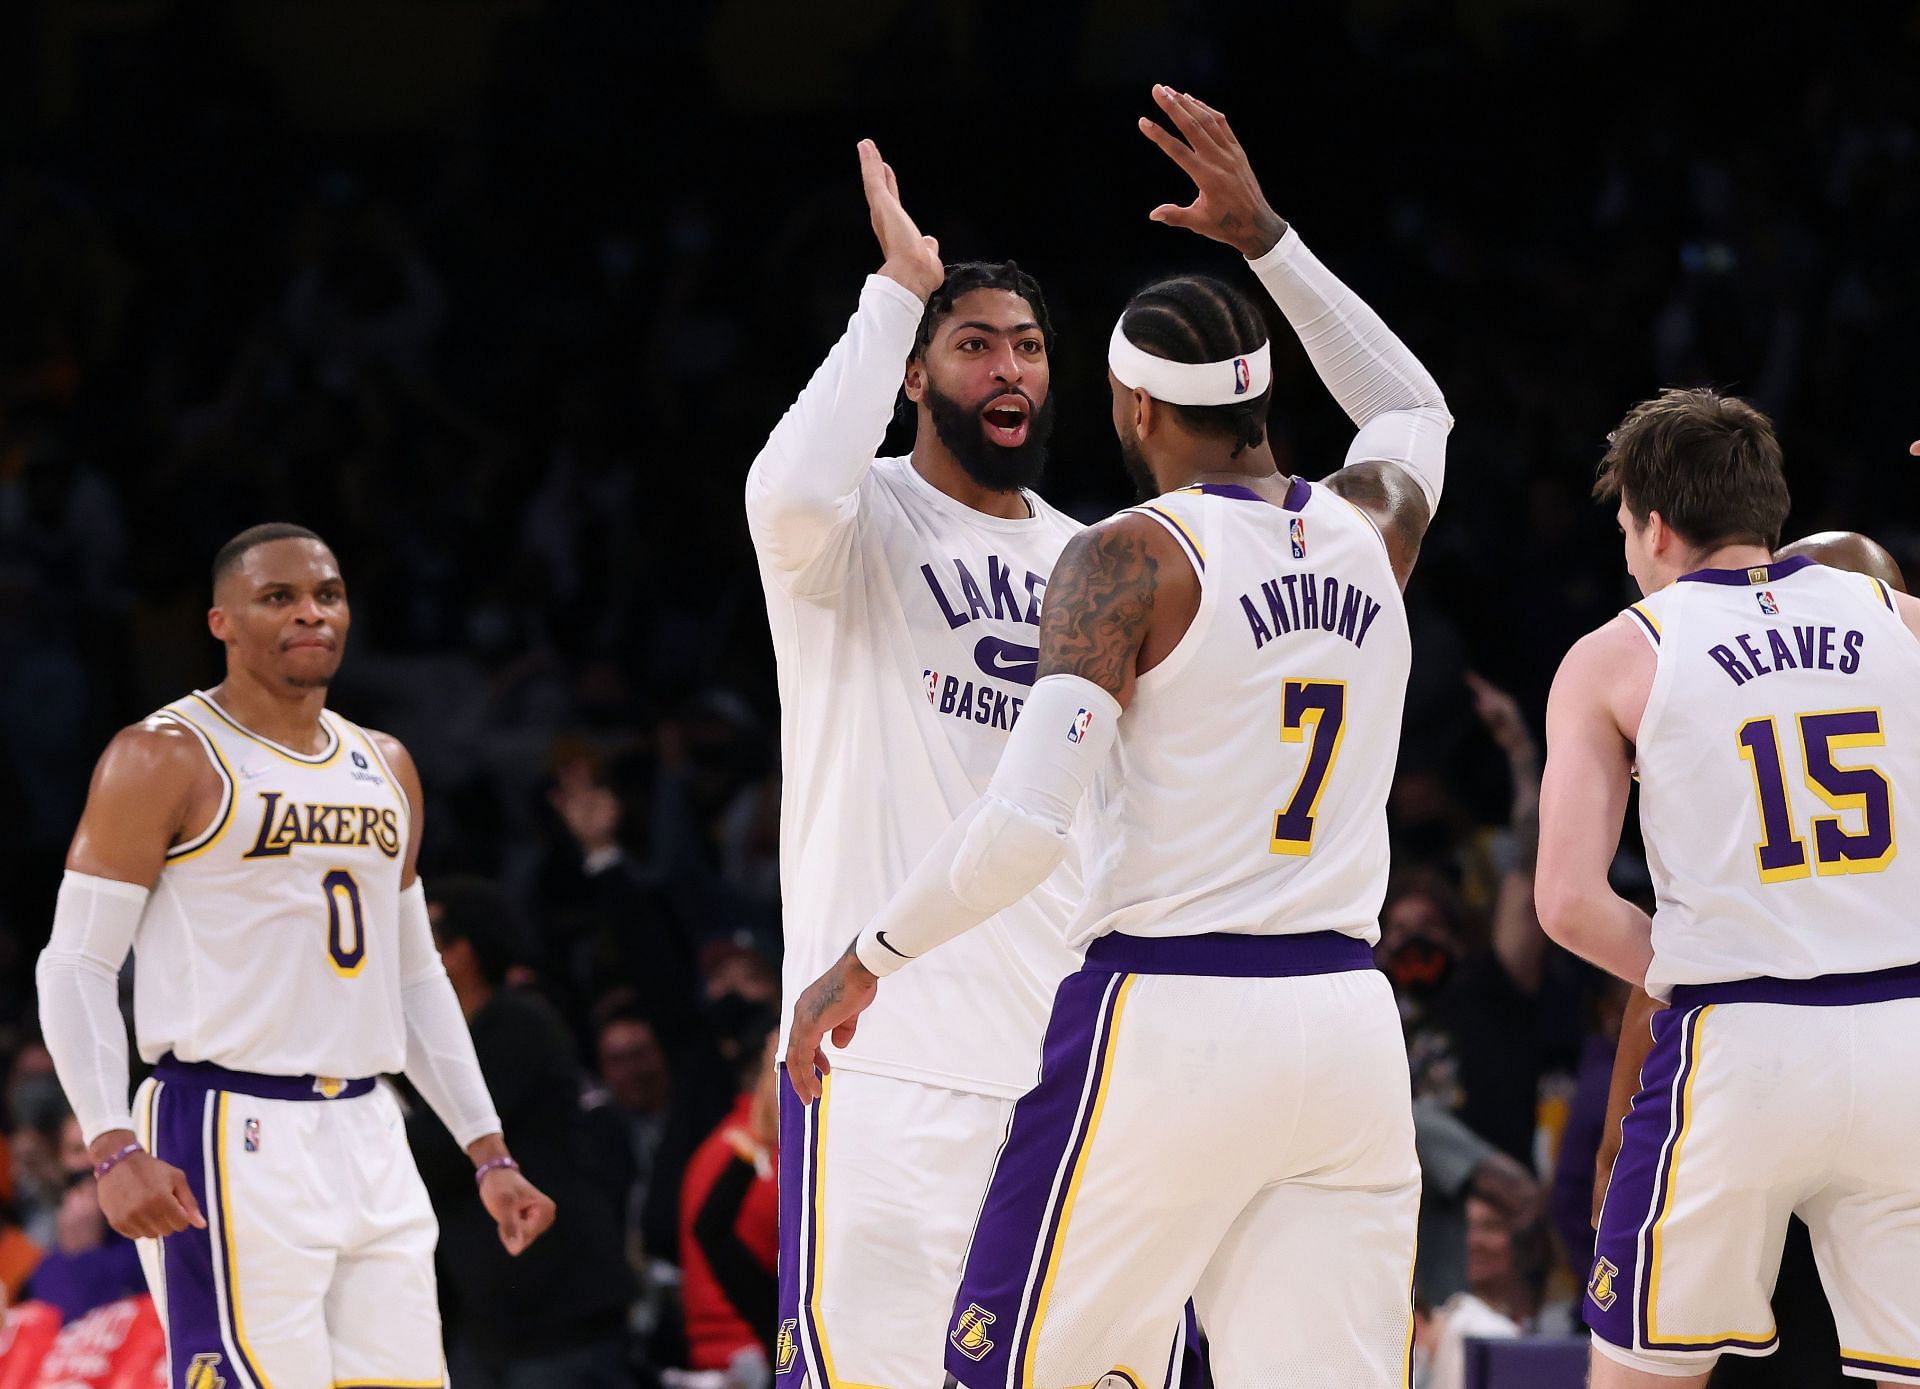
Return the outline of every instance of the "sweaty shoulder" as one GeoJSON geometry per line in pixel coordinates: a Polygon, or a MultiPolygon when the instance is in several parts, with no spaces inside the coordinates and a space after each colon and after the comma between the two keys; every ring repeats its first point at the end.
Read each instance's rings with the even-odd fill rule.
{"type": "Polygon", "coordinates": [[[158,712],[135,724],[122,728],[109,743],[98,763],[95,782],[97,788],[107,781],[144,786],[146,794],[175,790],[184,795],[200,780],[219,778],[201,741],[185,724],[158,712]]]}
{"type": "Polygon", "coordinates": [[[1424,493],[1404,468],[1382,461],[1365,461],[1345,467],[1323,479],[1323,485],[1353,504],[1373,523],[1383,542],[1398,584],[1404,589],[1414,569],[1425,534],[1433,516],[1424,493]]]}

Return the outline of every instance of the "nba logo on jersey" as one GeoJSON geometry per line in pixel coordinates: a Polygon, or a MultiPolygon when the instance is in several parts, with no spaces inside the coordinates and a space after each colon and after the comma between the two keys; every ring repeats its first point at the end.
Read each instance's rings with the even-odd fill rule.
{"type": "Polygon", "coordinates": [[[925,673],[929,703],[938,705],[937,695],[940,677],[936,671],[928,669],[925,673]]]}
{"type": "Polygon", "coordinates": [[[243,1145],[244,1151],[251,1153],[259,1152],[260,1143],[260,1125],[257,1118],[248,1118],[245,1122],[244,1128],[243,1145]]]}
{"type": "Polygon", "coordinates": [[[1767,616],[1777,616],[1781,612],[1778,604],[1770,590],[1764,590],[1757,593],[1756,597],[1761,613],[1767,616]]]}
{"type": "Polygon", "coordinates": [[[1304,519],[1297,516],[1291,519],[1289,529],[1292,557],[1296,559],[1304,559],[1306,555],[1306,547],[1304,525],[1304,519]]]}
{"type": "Polygon", "coordinates": [[[1093,716],[1090,710],[1080,708],[1071,723],[1067,735],[1068,743],[1076,745],[1080,743],[1089,729],[1093,716]]]}
{"type": "Polygon", "coordinates": [[[1250,386],[1250,370],[1246,358],[1234,358],[1233,367],[1235,381],[1234,390],[1234,395],[1241,395],[1246,393],[1250,386]]]}

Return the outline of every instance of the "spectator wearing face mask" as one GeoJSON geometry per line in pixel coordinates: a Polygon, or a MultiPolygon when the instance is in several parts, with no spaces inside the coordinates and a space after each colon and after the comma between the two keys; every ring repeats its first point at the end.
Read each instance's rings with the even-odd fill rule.
{"type": "Polygon", "coordinates": [[[71,1322],[102,1305],[145,1292],[146,1284],[135,1243],[109,1228],[96,1195],[93,1163],[78,1122],[70,1113],[61,1124],[58,1157],[66,1188],[57,1211],[55,1238],[34,1270],[25,1291],[27,1297],[58,1307],[64,1322],[71,1322]]]}
{"type": "Polygon", "coordinates": [[[1532,1168],[1541,1046],[1536,1007],[1548,943],[1533,909],[1532,874],[1538,836],[1538,751],[1513,699],[1476,677],[1469,677],[1477,710],[1507,757],[1515,794],[1511,815],[1513,860],[1499,880],[1489,932],[1480,933],[1457,891],[1437,869],[1419,866],[1399,874],[1387,893],[1376,956],[1393,985],[1406,1032],[1414,1094],[1457,1116],[1467,1127],[1524,1166],[1532,1168]]]}

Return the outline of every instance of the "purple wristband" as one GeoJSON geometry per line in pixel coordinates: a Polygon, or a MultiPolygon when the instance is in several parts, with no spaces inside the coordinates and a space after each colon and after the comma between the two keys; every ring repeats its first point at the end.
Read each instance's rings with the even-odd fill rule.
{"type": "Polygon", "coordinates": [[[510,1156],[503,1156],[489,1160],[478,1167],[475,1172],[476,1188],[480,1185],[486,1175],[495,1170],[504,1169],[519,1170],[519,1164],[510,1156]]]}
{"type": "Polygon", "coordinates": [[[137,1141],[128,1144],[110,1156],[95,1165],[93,1171],[96,1180],[102,1179],[123,1161],[135,1153],[145,1151],[137,1141]]]}

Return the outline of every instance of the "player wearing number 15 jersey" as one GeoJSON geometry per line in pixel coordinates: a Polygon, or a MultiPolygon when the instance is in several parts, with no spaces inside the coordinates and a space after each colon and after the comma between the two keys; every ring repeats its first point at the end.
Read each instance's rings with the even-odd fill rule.
{"type": "Polygon", "coordinates": [[[799,1000],[787,1063],[797,1089],[811,1078],[824,1032],[843,1044],[860,1009],[924,955],[1044,882],[1084,801],[1091,861],[1075,930],[1087,962],[1056,991],[1037,1085],[1019,1100],[975,1228],[945,1341],[946,1369],[967,1389],[1159,1386],[1170,1379],[1191,1294],[1222,1388],[1380,1389],[1407,1384],[1418,1180],[1405,1053],[1391,990],[1370,959],[1387,878],[1385,816],[1411,656],[1401,590],[1438,497],[1450,416],[1433,378],[1372,311],[1320,264],[1267,204],[1225,119],[1195,100],[1158,87],[1154,96],[1188,141],[1151,129],[1200,189],[1195,205],[1160,215],[1240,248],[1359,431],[1344,467],[1321,485],[1279,474],[1263,444],[1272,369],[1264,315],[1231,284],[1195,275],[1153,284],[1130,301],[1108,343],[1113,416],[1123,455],[1153,497],[1071,540],[1053,574],[1041,625],[1040,678],[984,796],[964,813],[842,959],[799,1000]]]}
{"type": "Polygon", "coordinates": [[[1583,1311],[1594,1332],[1594,1387],[1703,1385],[1720,1354],[1767,1355],[1778,1343],[1769,1305],[1790,1214],[1805,1220],[1838,1328],[1844,1373],[1889,1384],[1920,1384],[1920,1032],[1920,856],[1900,853],[1899,832],[1920,816],[1920,603],[1869,576],[1772,555],[1789,505],[1778,446],[1767,418],[1742,401],[1704,390],[1672,390],[1635,408],[1610,438],[1598,492],[1617,501],[1628,566],[1646,597],[1573,647],[1550,696],[1537,892],[1542,923],[1555,939],[1663,999],[1604,1201],[1583,1311]],[[1657,900],[1651,919],[1606,888],[1633,774],[1639,776],[1641,825],[1657,900]]]}
{"type": "Polygon", "coordinates": [[[445,1379],[432,1262],[437,1229],[393,1097],[375,1078],[404,1070],[476,1162],[480,1197],[515,1254],[550,1224],[554,1206],[513,1169],[460,1009],[434,947],[416,867],[421,788],[404,748],[323,708],[349,627],[345,586],[331,551],[308,530],[275,524],[243,532],[216,557],[210,627],[227,648],[227,679],[172,703],[114,739],[96,771],[38,971],[42,1027],[64,1089],[96,1159],[101,1206],[116,1230],[136,1239],[166,1334],[173,1389],[329,1389],[329,1385],[439,1385],[445,1379]],[[116,981],[130,947],[136,956],[135,1029],[142,1058],[154,1066],[133,1102],[116,981]]]}

